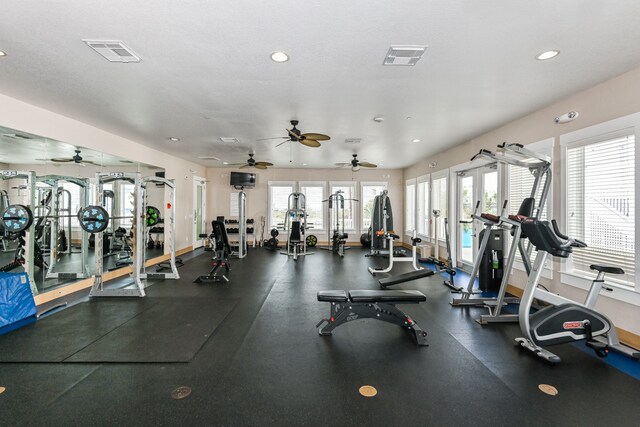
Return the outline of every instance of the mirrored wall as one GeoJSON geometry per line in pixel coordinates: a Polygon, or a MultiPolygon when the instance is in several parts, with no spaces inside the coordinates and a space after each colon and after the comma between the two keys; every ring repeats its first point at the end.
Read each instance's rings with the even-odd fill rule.
{"type": "MultiPolygon", "coordinates": [[[[25,270],[21,260],[25,252],[31,250],[34,258],[31,279],[40,293],[73,283],[93,275],[95,262],[94,254],[95,238],[81,229],[77,218],[77,211],[88,204],[96,204],[95,172],[140,172],[142,176],[164,176],[164,170],[152,165],[135,162],[125,158],[8,128],[0,127],[0,170],[26,172],[26,174],[12,177],[6,174],[0,180],[0,210],[12,204],[28,206],[33,215],[33,223],[23,236],[0,228],[0,271],[20,272],[25,270]],[[33,171],[35,190],[30,187],[28,178],[33,171]]],[[[133,193],[134,185],[123,180],[104,185],[103,205],[113,217],[103,239],[104,270],[114,270],[129,265],[134,242],[132,236],[134,197],[133,193]]],[[[144,229],[144,234],[145,260],[161,256],[164,252],[164,219],[161,214],[160,223],[144,229]]],[[[166,212],[165,187],[155,183],[145,186],[146,205],[157,207],[161,213],[166,212]]]]}

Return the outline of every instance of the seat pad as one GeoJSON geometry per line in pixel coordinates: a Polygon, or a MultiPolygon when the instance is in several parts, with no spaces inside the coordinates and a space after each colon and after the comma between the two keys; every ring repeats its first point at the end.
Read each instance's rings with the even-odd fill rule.
{"type": "Polygon", "coordinates": [[[419,291],[415,290],[351,290],[349,293],[349,299],[353,302],[386,302],[391,303],[414,302],[421,302],[426,301],[426,296],[419,291]]]}

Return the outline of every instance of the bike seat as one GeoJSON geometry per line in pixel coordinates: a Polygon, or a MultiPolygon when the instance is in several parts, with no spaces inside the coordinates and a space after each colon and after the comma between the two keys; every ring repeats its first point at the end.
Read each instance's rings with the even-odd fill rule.
{"type": "Polygon", "coordinates": [[[602,265],[591,264],[589,269],[610,274],[625,274],[624,270],[618,267],[602,265]]]}

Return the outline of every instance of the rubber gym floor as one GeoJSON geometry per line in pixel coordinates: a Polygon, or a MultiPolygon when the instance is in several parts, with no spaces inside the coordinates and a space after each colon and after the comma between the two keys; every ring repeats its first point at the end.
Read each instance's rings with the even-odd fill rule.
{"type": "MultiPolygon", "coordinates": [[[[602,425],[633,426],[640,425],[640,381],[571,344],[554,347],[564,361],[555,367],[516,347],[513,340],[520,333],[517,324],[481,326],[474,321],[482,309],[450,307],[451,294],[438,276],[399,285],[397,289],[418,289],[428,297],[426,303],[400,306],[428,333],[429,347],[417,347],[402,328],[370,319],[353,321],[336,329],[331,337],[319,337],[315,324],[329,314],[329,304],[316,301],[316,291],[328,289],[379,289],[377,280],[366,271],[368,266],[386,264],[384,259],[364,257],[365,251],[354,247],[342,258],[322,250],[296,262],[283,255],[262,249],[251,249],[245,259],[233,260],[229,284],[194,284],[193,279],[209,271],[211,254],[207,251],[185,262],[180,280],[151,283],[144,298],[98,298],[81,302],[0,337],[0,386],[7,388],[0,396],[2,425],[219,425],[230,426],[299,425],[390,426],[602,425]],[[172,399],[172,392],[183,385],[191,388],[191,394],[181,400],[172,399]],[[374,386],[379,394],[369,399],[357,392],[364,385],[374,386]],[[554,396],[544,394],[537,387],[541,384],[553,385],[559,392],[554,396]]],[[[393,272],[408,271],[402,263],[393,272]]]]}

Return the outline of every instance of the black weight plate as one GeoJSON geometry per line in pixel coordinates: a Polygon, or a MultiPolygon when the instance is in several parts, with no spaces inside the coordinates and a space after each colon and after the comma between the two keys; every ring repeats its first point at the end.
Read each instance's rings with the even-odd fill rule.
{"type": "Polygon", "coordinates": [[[148,206],[146,209],[145,221],[146,225],[150,227],[155,225],[159,223],[161,214],[159,210],[156,207],[152,206],[148,206]]]}
{"type": "Polygon", "coordinates": [[[33,215],[31,211],[27,206],[15,204],[7,206],[2,212],[0,219],[2,222],[4,227],[8,232],[17,233],[24,231],[32,225],[33,221],[33,215]]]}
{"type": "Polygon", "coordinates": [[[318,241],[316,236],[314,235],[308,235],[306,238],[306,245],[310,247],[315,247],[318,241]]]}
{"type": "Polygon", "coordinates": [[[78,213],[78,217],[81,228],[90,233],[98,233],[103,231],[107,228],[109,220],[109,216],[107,211],[102,206],[91,205],[81,209],[78,213]]]}
{"type": "Polygon", "coordinates": [[[274,228],[270,231],[270,235],[275,238],[276,237],[279,235],[279,231],[275,228],[274,228]]]}

